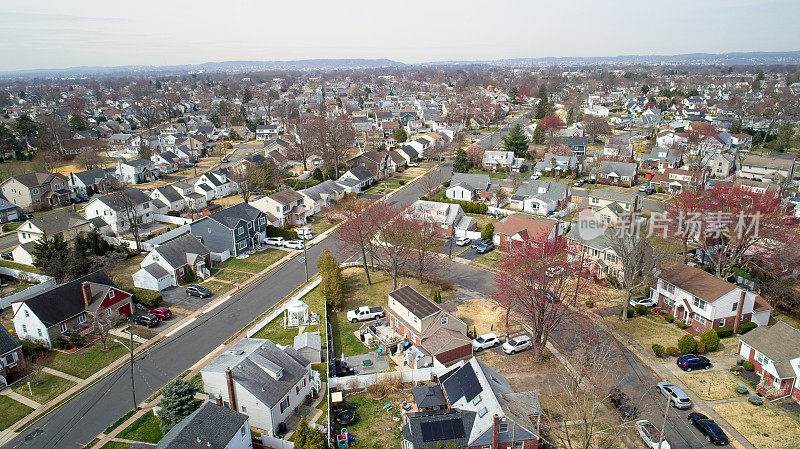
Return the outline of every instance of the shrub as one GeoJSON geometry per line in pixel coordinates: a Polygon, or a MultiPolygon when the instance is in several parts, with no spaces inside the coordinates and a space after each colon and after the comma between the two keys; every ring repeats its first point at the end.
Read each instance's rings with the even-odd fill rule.
{"type": "Polygon", "coordinates": [[[664,353],[665,354],[665,347],[659,344],[653,344],[652,346],[652,350],[655,356],[659,358],[663,357],[664,353]]]}
{"type": "Polygon", "coordinates": [[[745,334],[758,326],[756,323],[752,322],[747,322],[740,324],[738,333],[741,334],[745,334]]]}
{"type": "Polygon", "coordinates": [[[742,385],[737,385],[736,388],[736,392],[739,394],[746,394],[749,392],[748,388],[742,385]]]}
{"type": "Polygon", "coordinates": [[[686,329],[687,326],[686,323],[682,322],[678,323],[677,326],[681,329],[686,329]]]}
{"type": "Polygon", "coordinates": [[[731,336],[733,333],[733,328],[729,326],[723,326],[716,329],[716,332],[719,338],[725,338],[731,336]]]}
{"type": "Polygon", "coordinates": [[[692,336],[687,334],[681,337],[678,341],[678,347],[679,351],[683,354],[688,354],[692,353],[696,350],[697,346],[697,341],[692,336]]]}
{"type": "Polygon", "coordinates": [[[664,191],[663,187],[662,186],[658,186],[656,190],[657,190],[658,193],[663,193],[664,191]]]}
{"type": "Polygon", "coordinates": [[[594,306],[594,301],[590,300],[586,300],[585,302],[585,306],[588,308],[593,308],[594,306]]]}
{"type": "Polygon", "coordinates": [[[634,308],[635,311],[637,315],[646,315],[648,312],[648,307],[642,304],[637,304],[634,308]]]}
{"type": "Polygon", "coordinates": [[[133,293],[133,300],[149,308],[157,307],[163,302],[163,297],[160,293],[147,290],[139,289],[135,289],[133,293]]]}
{"type": "Polygon", "coordinates": [[[406,183],[406,181],[404,180],[399,180],[398,183],[400,186],[404,186],[406,183]]]}
{"type": "Polygon", "coordinates": [[[742,363],[742,368],[747,371],[751,371],[750,372],[754,371],[754,366],[753,362],[747,360],[742,363]]]}
{"type": "Polygon", "coordinates": [[[669,323],[673,323],[674,321],[674,316],[672,315],[667,315],[663,318],[669,323]]]}
{"type": "Polygon", "coordinates": [[[298,238],[296,232],[291,230],[287,230],[279,227],[268,225],[266,231],[266,235],[269,237],[282,237],[287,240],[293,240],[298,238]]]}
{"type": "Polygon", "coordinates": [[[193,283],[196,279],[196,275],[194,271],[191,267],[187,267],[185,271],[184,281],[187,283],[193,283]]]}
{"type": "Polygon", "coordinates": [[[757,406],[763,405],[764,401],[762,397],[755,395],[750,395],[748,399],[749,402],[757,406]]]}
{"type": "Polygon", "coordinates": [[[462,208],[465,213],[487,214],[488,210],[488,204],[478,203],[469,201],[451,200],[446,198],[442,198],[435,201],[439,202],[457,204],[459,204],[462,208]]]}
{"type": "Polygon", "coordinates": [[[180,212],[178,211],[168,211],[167,214],[168,216],[175,217],[180,217],[180,212]]]}
{"type": "Polygon", "coordinates": [[[630,307],[626,309],[625,313],[627,318],[631,318],[635,316],[635,309],[630,307]]]}
{"type": "Polygon", "coordinates": [[[72,332],[69,336],[69,342],[70,346],[75,347],[80,346],[81,342],[81,338],[80,334],[76,332],[72,332]]]}
{"type": "Polygon", "coordinates": [[[621,285],[617,279],[614,275],[610,273],[606,275],[606,280],[609,284],[610,285],[615,288],[621,288],[621,285]]]}
{"type": "Polygon", "coordinates": [[[225,145],[225,149],[232,149],[233,147],[233,146],[230,142],[226,142],[225,145]]]}
{"type": "Polygon", "coordinates": [[[707,331],[702,334],[700,340],[708,351],[716,351],[718,347],[720,342],[720,338],[716,330],[712,329],[707,331]]]}
{"type": "Polygon", "coordinates": [[[707,352],[707,348],[705,344],[702,340],[701,341],[697,341],[696,348],[694,352],[697,354],[703,354],[707,352]]]}
{"type": "Polygon", "coordinates": [[[490,239],[493,237],[494,233],[494,225],[490,222],[485,225],[481,233],[481,238],[484,239],[490,239]]]}
{"type": "Polygon", "coordinates": [[[680,352],[679,352],[678,348],[674,347],[667,347],[666,350],[666,354],[669,356],[676,357],[678,356],[680,352]]]}

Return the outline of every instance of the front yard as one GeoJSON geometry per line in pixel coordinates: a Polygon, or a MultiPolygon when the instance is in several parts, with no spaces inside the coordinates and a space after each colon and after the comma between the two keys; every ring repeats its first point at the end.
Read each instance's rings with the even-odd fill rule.
{"type": "Polygon", "coordinates": [[[12,425],[33,411],[33,409],[23,404],[13,400],[6,396],[0,396],[0,431],[4,430],[12,425]]]}
{"type": "MultiPolygon", "coordinates": [[[[253,335],[253,338],[267,338],[277,344],[286,345],[292,345],[295,336],[298,335],[298,328],[294,328],[286,329],[282,326],[283,314],[280,314],[263,328],[253,335]]],[[[318,314],[320,318],[321,326],[317,325],[308,326],[303,330],[306,332],[319,332],[322,336],[322,350],[324,354],[326,350],[325,325],[325,305],[319,285],[300,299],[308,305],[310,312],[318,314]]]]}
{"type": "Polygon", "coordinates": [[[211,291],[215,295],[220,295],[234,287],[229,284],[217,281],[211,280],[201,283],[200,285],[206,288],[211,291]]]}
{"type": "Polygon", "coordinates": [[[41,373],[39,379],[41,384],[35,385],[32,381],[30,390],[29,390],[27,382],[30,378],[17,382],[12,388],[16,393],[29,398],[41,404],[44,404],[55,398],[76,384],[71,381],[58,376],[47,373],[41,373]],[[31,397],[31,390],[33,394],[31,397]]]}
{"type": "Polygon", "coordinates": [[[58,351],[53,351],[52,358],[45,364],[50,368],[85,379],[129,352],[123,345],[109,340],[108,345],[108,350],[103,350],[103,346],[101,342],[96,342],[75,352],[70,354],[58,351]]]}
{"type": "Polygon", "coordinates": [[[756,406],[746,401],[737,401],[718,405],[713,407],[716,412],[757,448],[784,449],[790,449],[797,448],[800,440],[800,423],[791,418],[781,415],[770,409],[766,405],[756,406]]]}
{"type": "Polygon", "coordinates": [[[678,378],[699,397],[704,400],[718,400],[741,396],[735,390],[738,383],[725,372],[721,371],[711,370],[684,374],[678,378]]]}
{"type": "Polygon", "coordinates": [[[285,256],[287,252],[276,249],[267,249],[251,255],[243,259],[231,258],[217,265],[216,268],[224,269],[227,268],[247,273],[256,274],[267,268],[285,256]]]}
{"type": "MultiPolygon", "coordinates": [[[[642,346],[644,350],[650,352],[653,344],[659,344],[665,347],[677,347],[677,343],[678,339],[687,334],[671,325],[661,325],[646,317],[638,316],[631,318],[626,322],[622,321],[619,316],[606,317],[606,321],[622,332],[633,339],[642,346]]],[[[659,319],[663,321],[664,319],[654,317],[653,319],[659,319]]]]}
{"type": "Polygon", "coordinates": [[[159,421],[152,411],[149,411],[136,420],[128,427],[121,431],[117,436],[122,439],[127,439],[149,443],[158,443],[164,436],[159,427],[159,421]]]}

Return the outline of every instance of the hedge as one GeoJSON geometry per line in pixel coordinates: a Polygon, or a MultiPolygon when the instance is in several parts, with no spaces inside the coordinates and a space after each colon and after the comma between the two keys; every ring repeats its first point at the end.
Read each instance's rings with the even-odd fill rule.
{"type": "Polygon", "coordinates": [[[733,328],[729,326],[723,326],[716,329],[716,332],[719,338],[725,338],[730,336],[733,335],[733,328]]]}
{"type": "Polygon", "coordinates": [[[716,330],[712,329],[707,331],[702,334],[700,340],[708,351],[716,351],[718,347],[720,342],[720,338],[716,330]]]}
{"type": "Polygon", "coordinates": [[[648,312],[648,307],[642,304],[637,304],[634,308],[637,315],[646,315],[648,312]]]}
{"type": "Polygon", "coordinates": [[[150,308],[158,307],[163,301],[163,297],[160,293],[143,289],[135,288],[133,292],[133,300],[150,308]]]}
{"type": "Polygon", "coordinates": [[[283,183],[288,186],[295,190],[300,190],[314,186],[320,183],[320,181],[312,178],[308,179],[303,179],[289,178],[283,180],[283,183]]]}
{"type": "Polygon", "coordinates": [[[462,208],[465,213],[486,214],[488,213],[488,205],[485,204],[468,201],[453,200],[446,198],[443,198],[435,200],[430,200],[432,201],[455,204],[459,204],[462,208]]]}
{"type": "Polygon", "coordinates": [[[687,334],[681,337],[678,341],[678,347],[679,351],[683,354],[688,354],[692,353],[696,350],[697,346],[697,341],[692,336],[687,334]]]}
{"type": "Polygon", "coordinates": [[[666,353],[667,355],[675,357],[679,355],[679,351],[678,348],[674,347],[669,347],[667,348],[666,349],[666,353]]]}
{"type": "Polygon", "coordinates": [[[748,401],[753,404],[759,406],[764,404],[764,401],[762,397],[756,395],[753,395],[749,396],[748,401]]]}
{"type": "Polygon", "coordinates": [[[672,315],[667,315],[663,318],[669,323],[673,323],[674,321],[674,316],[672,315]]]}
{"type": "Polygon", "coordinates": [[[740,324],[738,333],[741,334],[745,334],[758,326],[756,323],[752,322],[747,322],[740,324]]]}
{"type": "Polygon", "coordinates": [[[266,235],[269,237],[282,237],[287,240],[294,240],[298,238],[297,233],[292,230],[288,230],[270,225],[268,225],[266,229],[266,235]]]}

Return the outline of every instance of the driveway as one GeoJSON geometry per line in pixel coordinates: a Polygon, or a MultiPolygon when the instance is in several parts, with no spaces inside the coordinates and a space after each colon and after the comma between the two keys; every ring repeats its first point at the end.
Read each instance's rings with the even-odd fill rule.
{"type": "Polygon", "coordinates": [[[199,309],[215,299],[215,295],[205,298],[201,298],[194,296],[187,295],[183,287],[172,287],[162,292],[163,300],[164,303],[174,305],[185,308],[194,310],[199,309]]]}
{"type": "Polygon", "coordinates": [[[478,258],[482,256],[484,254],[479,254],[476,249],[469,246],[466,250],[459,254],[458,257],[466,260],[473,261],[478,258]]]}

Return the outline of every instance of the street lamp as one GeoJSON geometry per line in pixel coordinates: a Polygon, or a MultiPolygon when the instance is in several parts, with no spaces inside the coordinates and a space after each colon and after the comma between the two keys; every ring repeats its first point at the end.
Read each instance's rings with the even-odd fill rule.
{"type": "Polygon", "coordinates": [[[134,367],[134,354],[133,350],[134,348],[132,328],[129,325],[128,330],[130,337],[130,347],[123,342],[115,338],[113,341],[122,345],[129,350],[130,356],[131,387],[132,389],[133,411],[135,412],[137,409],[137,403],[135,393],[134,367]]]}

